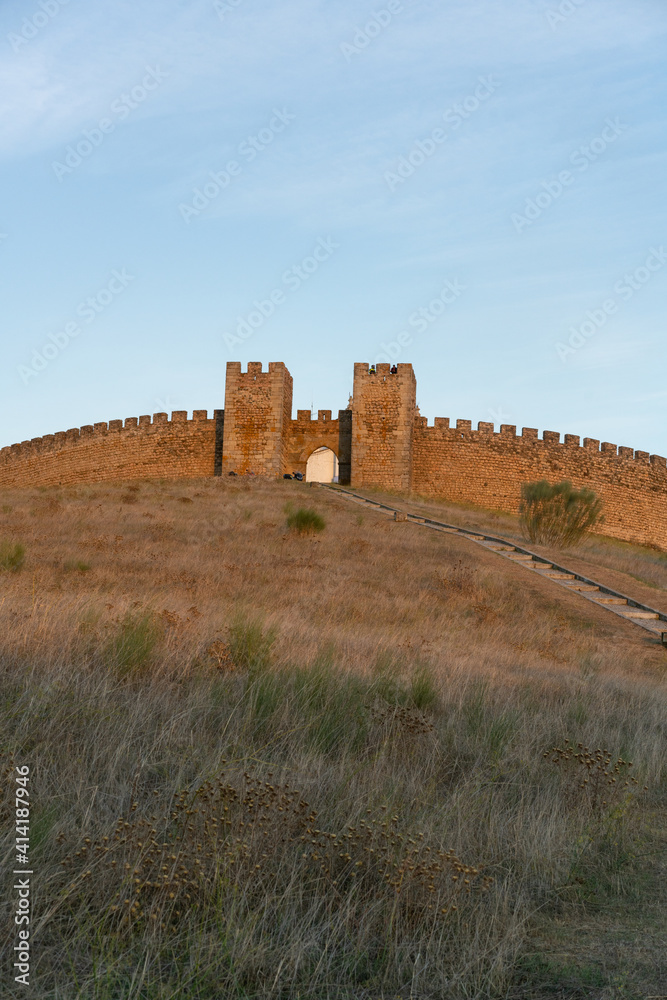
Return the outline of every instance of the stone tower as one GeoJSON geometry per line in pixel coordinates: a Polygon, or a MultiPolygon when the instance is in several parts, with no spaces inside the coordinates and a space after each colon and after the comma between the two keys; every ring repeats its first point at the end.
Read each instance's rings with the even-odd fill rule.
{"type": "Polygon", "coordinates": [[[390,364],[377,364],[376,373],[370,374],[368,363],[355,363],[352,414],[352,446],[351,483],[353,487],[373,487],[406,492],[412,488],[412,440],[416,401],[416,381],[411,364],[399,364],[397,375],[390,374],[390,364]]]}
{"type": "Polygon", "coordinates": [[[226,378],[222,468],[223,476],[231,471],[243,474],[247,471],[278,476],[284,471],[292,408],[292,377],[283,362],[269,362],[268,372],[263,372],[261,362],[248,362],[247,372],[243,373],[239,362],[227,362],[226,378]]]}

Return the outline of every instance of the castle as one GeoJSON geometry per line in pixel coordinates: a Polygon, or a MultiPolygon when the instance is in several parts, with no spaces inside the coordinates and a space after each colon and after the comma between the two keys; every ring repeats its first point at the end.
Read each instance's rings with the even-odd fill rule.
{"type": "Polygon", "coordinates": [[[480,422],[474,431],[470,421],[436,418],[432,426],[416,410],[416,381],[411,364],[399,364],[394,374],[388,364],[354,364],[354,389],[350,404],[333,419],[331,410],[319,410],[315,420],[307,409],[292,417],[292,377],[283,362],[272,362],[264,372],[261,363],[251,362],[244,373],[240,362],[227,363],[225,410],[204,411],[163,413],[94,424],[26,441],[0,450],[0,487],[65,485],[129,479],[219,476],[249,472],[276,477],[297,471],[312,479],[332,478],[355,487],[417,494],[516,513],[523,481],[571,479],[575,486],[592,488],[604,500],[604,535],[667,549],[667,459],[598,440],[566,434],[561,442],[559,433],[524,427],[519,436],[514,425],[503,425],[496,434],[493,423],[480,422]],[[331,474],[319,475],[317,469],[328,468],[331,474]]]}

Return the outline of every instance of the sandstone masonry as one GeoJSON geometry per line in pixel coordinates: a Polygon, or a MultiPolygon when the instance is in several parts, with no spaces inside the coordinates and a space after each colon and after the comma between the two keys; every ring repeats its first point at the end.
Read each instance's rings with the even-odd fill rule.
{"type": "Polygon", "coordinates": [[[195,410],[191,420],[184,411],[110,421],[36,438],[0,450],[0,487],[71,484],[146,478],[189,478],[248,472],[277,477],[286,472],[306,472],[307,459],[317,448],[328,447],[338,455],[340,483],[442,498],[516,513],[523,481],[570,479],[576,487],[586,486],[598,492],[605,504],[604,534],[667,549],[667,459],[592,439],[567,434],[561,443],[560,433],[526,428],[518,436],[514,426],[503,425],[497,434],[492,423],[481,422],[474,431],[469,420],[459,420],[452,427],[448,418],[436,418],[432,427],[415,410],[416,383],[411,364],[400,364],[396,375],[383,363],[371,374],[368,364],[355,364],[352,404],[333,418],[330,410],[320,410],[315,420],[306,409],[292,418],[292,377],[283,363],[273,362],[265,373],[260,363],[249,363],[246,372],[237,361],[227,365],[225,407],[209,417],[207,411],[195,410]]]}

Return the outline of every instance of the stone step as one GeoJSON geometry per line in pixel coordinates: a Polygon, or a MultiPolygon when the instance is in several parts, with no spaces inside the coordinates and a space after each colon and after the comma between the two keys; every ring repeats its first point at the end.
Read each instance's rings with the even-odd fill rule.
{"type": "Polygon", "coordinates": [[[636,609],[633,609],[626,612],[622,612],[620,613],[623,617],[641,619],[655,619],[659,620],[659,613],[644,611],[636,609]]]}
{"type": "MultiPolygon", "coordinates": [[[[434,524],[429,526],[441,531],[459,534],[472,540],[483,543],[486,548],[504,555],[510,560],[539,571],[541,575],[549,579],[567,584],[567,589],[592,596],[593,602],[610,608],[625,607],[617,612],[620,616],[637,623],[662,640],[663,645],[667,646],[667,621],[663,620],[658,612],[628,607],[628,598],[601,595],[600,586],[577,580],[576,574],[554,569],[551,563],[537,561],[531,554],[519,551],[516,546],[487,540],[485,536],[442,525],[434,524]]],[[[380,507],[365,498],[349,497],[352,501],[364,506],[372,506],[384,513],[389,514],[396,520],[411,520],[417,523],[426,524],[426,518],[380,507]]],[[[318,485],[312,482],[308,485],[318,485]]]]}

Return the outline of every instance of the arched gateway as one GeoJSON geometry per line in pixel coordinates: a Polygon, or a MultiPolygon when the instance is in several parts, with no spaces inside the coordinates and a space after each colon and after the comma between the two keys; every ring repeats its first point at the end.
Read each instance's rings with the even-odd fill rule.
{"type": "Polygon", "coordinates": [[[332,449],[325,447],[319,447],[308,457],[306,468],[306,481],[326,483],[338,482],[339,475],[338,458],[332,449]]]}
{"type": "Polygon", "coordinates": [[[667,458],[600,440],[555,432],[526,428],[518,435],[516,426],[480,422],[474,430],[471,421],[436,417],[432,425],[417,412],[415,376],[411,364],[398,362],[394,373],[388,363],[354,364],[353,392],[348,406],[334,417],[331,410],[297,410],[296,419],[292,415],[292,377],[283,362],[270,362],[265,372],[260,362],[249,362],[245,373],[240,362],[227,362],[225,406],[210,417],[206,411],[161,413],[86,425],[0,448],[0,490],[24,487],[58,486],[132,479],[194,478],[251,472],[277,479],[297,471],[311,481],[330,482],[338,475],[341,485],[428,497],[516,513],[520,505],[522,484],[535,479],[570,480],[574,486],[592,488],[605,503],[604,534],[631,542],[652,545],[667,551],[667,458]]]}

